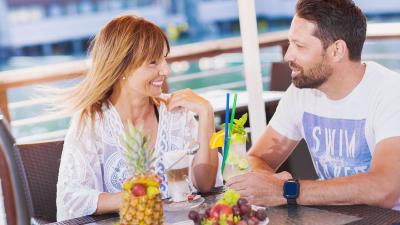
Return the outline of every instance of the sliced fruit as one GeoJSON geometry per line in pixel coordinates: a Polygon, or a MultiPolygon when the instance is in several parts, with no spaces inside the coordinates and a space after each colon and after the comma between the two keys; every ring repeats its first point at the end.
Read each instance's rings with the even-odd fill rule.
{"type": "Polygon", "coordinates": [[[133,184],[132,182],[124,182],[123,185],[123,189],[125,192],[129,192],[130,189],[131,191],[133,184]]]}
{"type": "Polygon", "coordinates": [[[234,133],[233,133],[231,137],[231,144],[246,143],[246,140],[247,136],[245,135],[234,133]]]}
{"type": "Polygon", "coordinates": [[[154,166],[154,162],[157,156],[155,153],[154,148],[150,148],[150,138],[144,135],[143,129],[143,125],[139,125],[136,129],[131,122],[128,122],[128,128],[121,137],[121,143],[125,148],[125,156],[127,165],[131,174],[132,174],[131,178],[125,181],[123,185],[124,194],[123,201],[120,207],[119,214],[120,214],[121,224],[130,225],[136,224],[137,225],[146,224],[159,225],[164,224],[163,205],[160,193],[159,186],[161,182],[157,177],[154,166]]]}
{"type": "Polygon", "coordinates": [[[146,195],[146,187],[142,184],[135,184],[132,188],[132,194],[135,196],[142,196],[146,195]]]}
{"type": "Polygon", "coordinates": [[[210,213],[210,217],[218,220],[219,219],[221,215],[227,215],[225,216],[231,215],[233,214],[232,209],[229,205],[221,203],[217,203],[211,210],[210,213]]]}
{"type": "Polygon", "coordinates": [[[154,198],[157,194],[160,194],[160,192],[159,188],[152,186],[148,186],[147,189],[147,195],[150,199],[154,198]]]}
{"type": "Polygon", "coordinates": [[[209,145],[211,149],[214,149],[218,147],[223,147],[224,143],[224,139],[225,131],[223,130],[221,130],[213,134],[212,139],[211,137],[209,145]]]}
{"type": "Polygon", "coordinates": [[[234,165],[238,164],[239,157],[237,153],[233,151],[231,151],[230,153],[229,151],[227,162],[228,164],[232,164],[234,165]]]}
{"type": "Polygon", "coordinates": [[[242,170],[248,169],[249,165],[248,161],[246,160],[248,159],[242,158],[240,159],[239,160],[238,164],[237,164],[239,169],[242,170]]]}
{"type": "Polygon", "coordinates": [[[159,185],[159,184],[158,180],[154,177],[155,178],[151,177],[141,177],[136,179],[135,178],[134,184],[144,184],[145,186],[149,186],[158,187],[159,185]]]}

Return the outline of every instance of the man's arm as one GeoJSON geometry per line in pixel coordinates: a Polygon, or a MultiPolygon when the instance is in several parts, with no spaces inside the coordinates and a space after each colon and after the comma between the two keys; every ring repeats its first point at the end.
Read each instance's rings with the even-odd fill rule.
{"type": "Polygon", "coordinates": [[[383,140],[377,144],[372,159],[370,170],[369,172],[346,177],[342,177],[330,180],[322,181],[300,181],[300,195],[298,199],[298,204],[311,205],[315,205],[319,204],[328,205],[336,205],[341,204],[345,205],[354,204],[366,204],[389,208],[392,208],[400,198],[400,178],[399,174],[400,168],[400,137],[391,137],[383,140]]]}
{"type": "Polygon", "coordinates": [[[269,171],[275,173],[281,164],[285,161],[295,148],[299,141],[292,140],[280,134],[276,131],[270,126],[268,126],[264,133],[254,145],[250,148],[248,155],[250,163],[252,167],[253,171],[269,171]]]}
{"type": "MultiPolygon", "coordinates": [[[[400,168],[400,137],[394,137],[385,139],[377,144],[372,160],[369,172],[346,177],[341,177],[329,180],[319,181],[300,180],[300,194],[297,200],[298,204],[307,205],[341,205],[364,204],[392,208],[400,198],[400,178],[399,174],[400,168]]],[[[286,199],[283,198],[283,180],[263,171],[256,171],[248,175],[243,175],[232,178],[227,183],[228,186],[238,191],[243,197],[247,197],[252,204],[271,206],[286,204],[286,199]]]]}

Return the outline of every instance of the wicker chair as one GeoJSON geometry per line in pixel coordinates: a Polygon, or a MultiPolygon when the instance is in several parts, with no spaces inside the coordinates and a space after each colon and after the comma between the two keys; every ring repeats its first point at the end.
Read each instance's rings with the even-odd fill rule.
{"type": "Polygon", "coordinates": [[[23,166],[27,177],[27,188],[31,194],[33,218],[40,224],[54,222],[56,222],[56,211],[57,213],[56,202],[57,182],[61,156],[63,147],[63,141],[53,141],[48,142],[18,145],[16,149],[22,157],[20,162],[23,166]]]}
{"type": "Polygon", "coordinates": [[[15,142],[9,130],[3,117],[0,112],[0,176],[4,200],[4,205],[5,207],[7,224],[14,225],[25,225],[31,223],[31,212],[29,209],[29,194],[24,187],[26,182],[22,169],[17,162],[19,161],[20,157],[17,151],[15,151],[15,142]]]}

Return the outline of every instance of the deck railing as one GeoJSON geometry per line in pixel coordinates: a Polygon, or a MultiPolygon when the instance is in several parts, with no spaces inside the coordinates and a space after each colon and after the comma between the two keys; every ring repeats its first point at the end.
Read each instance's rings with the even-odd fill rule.
{"type": "MultiPolygon", "coordinates": [[[[0,72],[0,108],[9,123],[12,119],[9,112],[7,93],[9,89],[22,87],[32,85],[65,80],[69,80],[80,77],[85,75],[90,65],[90,63],[86,60],[79,60],[81,61],[70,62],[24,69],[10,70],[11,71],[0,72]]],[[[220,54],[232,52],[237,52],[241,51],[241,38],[228,38],[218,40],[202,42],[172,47],[171,52],[168,58],[169,63],[180,61],[198,59],[204,57],[212,57],[220,54]]],[[[269,33],[260,36],[260,47],[281,46],[284,52],[287,48],[287,31],[283,31],[279,32],[269,33]]]]}
{"type": "MultiPolygon", "coordinates": [[[[19,105],[39,104],[41,100],[35,99],[30,100],[19,103],[8,104],[8,98],[7,91],[14,88],[19,88],[32,85],[58,81],[70,80],[84,76],[91,65],[88,60],[81,60],[72,62],[22,69],[0,72],[0,109],[12,126],[21,126],[29,124],[32,122],[29,118],[11,122],[10,107],[20,107],[19,105]]],[[[241,40],[239,36],[235,38],[230,38],[196,43],[172,47],[171,52],[168,58],[169,63],[180,61],[186,61],[199,59],[203,57],[211,57],[226,53],[241,52],[241,40]]],[[[400,23],[390,23],[388,24],[373,24],[368,26],[367,38],[371,40],[400,39],[400,23]]],[[[282,50],[283,55],[286,51],[288,46],[287,31],[275,32],[267,33],[259,35],[260,47],[265,47],[280,46],[282,50]]],[[[175,78],[171,77],[170,79],[186,79],[185,77],[175,78]]],[[[240,70],[240,68],[229,68],[235,70],[240,70]]],[[[204,76],[201,72],[198,76],[204,76]]]]}

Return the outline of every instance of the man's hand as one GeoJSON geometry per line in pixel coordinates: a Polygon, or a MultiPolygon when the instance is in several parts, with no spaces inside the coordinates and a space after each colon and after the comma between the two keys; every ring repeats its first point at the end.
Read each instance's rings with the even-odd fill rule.
{"type": "Polygon", "coordinates": [[[283,196],[283,188],[284,180],[286,180],[286,177],[292,177],[289,173],[285,172],[278,174],[272,174],[259,171],[255,171],[257,172],[252,172],[231,178],[227,183],[227,186],[239,192],[241,196],[247,199],[251,204],[269,206],[276,206],[286,204],[286,200],[283,196]]]}
{"type": "Polygon", "coordinates": [[[293,178],[291,174],[290,173],[286,171],[282,171],[282,172],[274,174],[272,175],[277,178],[285,181],[293,178]]]}

